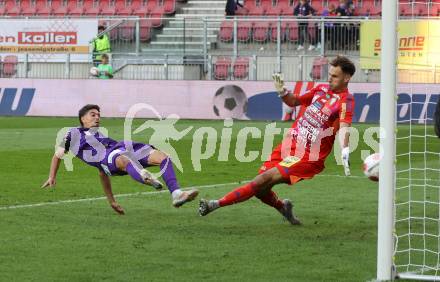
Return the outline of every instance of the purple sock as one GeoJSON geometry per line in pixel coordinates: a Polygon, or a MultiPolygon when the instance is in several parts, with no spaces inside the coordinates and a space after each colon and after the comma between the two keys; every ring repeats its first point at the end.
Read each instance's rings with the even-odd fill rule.
{"type": "Polygon", "coordinates": [[[126,170],[129,175],[135,180],[141,183],[141,184],[145,184],[145,183],[141,176],[139,172],[134,165],[130,162],[126,167],[126,170]]]}
{"type": "Polygon", "coordinates": [[[166,158],[161,162],[160,167],[161,171],[163,172],[162,177],[166,184],[171,194],[174,190],[180,189],[180,185],[179,185],[175,175],[172,162],[170,158],[166,158]]]}

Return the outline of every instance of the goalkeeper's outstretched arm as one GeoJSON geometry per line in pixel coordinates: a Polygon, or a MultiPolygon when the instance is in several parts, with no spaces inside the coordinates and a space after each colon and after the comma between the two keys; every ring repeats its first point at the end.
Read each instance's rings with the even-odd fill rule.
{"type": "Polygon", "coordinates": [[[285,88],[284,83],[283,77],[281,73],[274,73],[273,76],[274,85],[279,96],[285,104],[286,104],[291,107],[294,107],[300,105],[300,103],[296,96],[285,88]]]}

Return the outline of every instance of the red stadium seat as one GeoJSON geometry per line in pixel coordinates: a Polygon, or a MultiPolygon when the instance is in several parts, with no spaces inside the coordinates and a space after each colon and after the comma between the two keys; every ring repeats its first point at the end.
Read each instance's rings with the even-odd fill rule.
{"type": "Polygon", "coordinates": [[[68,3],[68,14],[72,16],[82,16],[84,13],[84,6],[79,1],[75,0],[69,0],[68,3]]]}
{"type": "Polygon", "coordinates": [[[162,21],[162,17],[163,17],[165,13],[165,9],[164,6],[160,5],[160,3],[156,0],[148,0],[147,5],[147,9],[149,12],[149,16],[151,19],[151,20],[153,27],[160,27],[163,25],[162,21]]]}
{"type": "Polygon", "coordinates": [[[18,58],[14,55],[9,55],[5,57],[3,62],[2,77],[11,77],[15,75],[17,71],[18,58]]]}
{"type": "Polygon", "coordinates": [[[408,1],[399,1],[399,15],[402,16],[411,16],[412,14],[412,3],[408,1]]]}
{"type": "Polygon", "coordinates": [[[281,15],[286,16],[292,16],[293,14],[293,8],[294,7],[290,6],[289,0],[278,0],[277,7],[280,7],[281,9],[281,15]]]}
{"type": "Polygon", "coordinates": [[[238,22],[237,25],[237,40],[241,42],[247,42],[250,40],[251,34],[252,23],[250,22],[238,22]]]}
{"type": "Polygon", "coordinates": [[[337,8],[339,5],[339,0],[329,0],[328,3],[327,7],[328,7],[332,4],[337,8]]]}
{"type": "Polygon", "coordinates": [[[244,2],[244,6],[248,11],[248,15],[253,16],[261,16],[265,14],[265,8],[261,6],[262,5],[258,6],[256,1],[254,0],[249,0],[244,2]]]}
{"type": "Polygon", "coordinates": [[[94,0],[83,0],[84,14],[88,16],[97,16],[100,14],[101,10],[99,6],[99,2],[94,0]]]}
{"type": "Polygon", "coordinates": [[[255,5],[256,0],[243,0],[243,4],[244,8],[248,9],[249,10],[251,6],[255,6],[256,4],[255,5]]]}
{"type": "Polygon", "coordinates": [[[260,0],[260,5],[266,12],[269,8],[270,9],[273,7],[272,2],[272,0],[260,0]]]}
{"type": "Polygon", "coordinates": [[[363,0],[361,6],[357,8],[356,13],[357,15],[362,16],[372,16],[371,11],[374,11],[375,7],[374,1],[363,0]]]}
{"type": "Polygon", "coordinates": [[[133,21],[128,21],[122,24],[118,27],[119,31],[118,38],[121,40],[128,41],[130,41],[134,40],[135,34],[135,22],[133,21]]]}
{"type": "Polygon", "coordinates": [[[146,4],[147,10],[148,10],[150,14],[151,13],[155,10],[158,5],[159,7],[159,4],[158,0],[146,0],[146,4]]]}
{"type": "Polygon", "coordinates": [[[152,24],[150,20],[140,20],[140,41],[142,42],[146,42],[150,41],[151,38],[152,24]]]}
{"type": "Polygon", "coordinates": [[[249,58],[245,57],[240,57],[236,59],[233,64],[233,75],[234,79],[244,79],[248,77],[249,71],[249,58]]]}
{"type": "Polygon", "coordinates": [[[14,0],[6,0],[4,8],[5,8],[4,11],[3,11],[5,15],[10,16],[19,16],[21,12],[21,9],[19,3],[18,3],[14,0]]]}
{"type": "Polygon", "coordinates": [[[319,80],[325,78],[326,78],[326,73],[328,66],[328,59],[324,57],[318,57],[314,59],[312,69],[310,75],[313,80],[319,80]]]}
{"type": "Polygon", "coordinates": [[[32,16],[36,15],[37,9],[33,4],[31,0],[21,0],[20,3],[21,11],[21,15],[26,16],[32,16]]]}
{"type": "Polygon", "coordinates": [[[372,16],[380,16],[381,14],[381,6],[377,5],[373,5],[370,9],[369,11],[369,15],[372,16]]]}
{"type": "MultiPolygon", "coordinates": [[[[152,10],[149,11],[151,11],[150,14],[163,14],[161,15],[165,14],[165,8],[164,6],[159,4],[160,5],[156,5],[152,10]]],[[[150,9],[149,7],[148,9],[150,9]]]]}
{"type": "Polygon", "coordinates": [[[51,1],[52,15],[59,17],[63,17],[67,15],[68,13],[68,9],[67,5],[64,5],[64,1],[60,0],[53,0],[51,1]]]}
{"type": "Polygon", "coordinates": [[[163,11],[159,10],[160,11],[155,10],[157,11],[153,11],[150,15],[150,17],[153,27],[155,27],[157,28],[162,26],[163,24],[162,19],[164,15],[163,11]]]}
{"type": "Polygon", "coordinates": [[[132,0],[131,5],[132,10],[132,14],[141,17],[145,17],[150,13],[146,5],[143,5],[143,1],[141,0],[132,0]]]}
{"type": "Polygon", "coordinates": [[[433,2],[429,7],[429,15],[431,16],[435,16],[433,17],[439,16],[440,12],[440,2],[433,2]]]}
{"type": "Polygon", "coordinates": [[[283,8],[280,6],[273,6],[275,7],[271,7],[267,9],[266,10],[266,15],[269,16],[278,16],[282,15],[283,12],[283,8]]]}
{"type": "Polygon", "coordinates": [[[355,13],[356,15],[361,16],[369,16],[373,17],[378,16],[381,14],[381,6],[374,2],[374,0],[363,0],[361,5],[356,8],[355,13]]]}
{"type": "Polygon", "coordinates": [[[257,42],[265,42],[268,40],[269,36],[269,34],[270,22],[266,21],[262,21],[260,22],[255,22],[254,21],[252,31],[253,29],[253,40],[257,42]]]}
{"type": "Polygon", "coordinates": [[[168,15],[170,14],[174,14],[176,10],[176,4],[175,0],[164,0],[163,5],[164,9],[164,13],[168,15]]]}
{"type": "Polygon", "coordinates": [[[48,16],[52,14],[52,9],[48,1],[46,0],[36,0],[37,15],[42,16],[48,16]]]}
{"type": "Polygon", "coordinates": [[[234,24],[233,21],[223,21],[221,24],[219,33],[219,37],[220,41],[225,42],[229,42],[233,40],[233,28],[234,24]]]}
{"type": "Polygon", "coordinates": [[[117,15],[121,15],[128,16],[132,14],[133,10],[131,6],[127,6],[125,0],[116,0],[115,3],[116,13],[117,15]]]}
{"type": "Polygon", "coordinates": [[[377,1],[373,0],[362,0],[360,5],[358,6],[365,6],[363,5],[371,6],[375,5],[375,2],[377,1]]]}
{"type": "Polygon", "coordinates": [[[222,57],[218,58],[214,65],[214,78],[217,80],[226,80],[228,77],[229,79],[229,72],[231,65],[231,59],[226,57],[222,57]]]}
{"type": "Polygon", "coordinates": [[[261,16],[265,15],[265,9],[261,6],[256,6],[252,7],[252,8],[248,10],[248,15],[253,16],[261,16]]]}
{"type": "Polygon", "coordinates": [[[428,8],[428,4],[426,1],[425,3],[419,2],[414,2],[412,6],[412,15],[415,16],[427,16],[429,15],[428,8]]]}
{"type": "Polygon", "coordinates": [[[116,8],[114,4],[109,0],[100,0],[99,2],[99,6],[101,10],[100,13],[100,15],[105,16],[112,16],[116,14],[116,8]]]}
{"type": "Polygon", "coordinates": [[[356,9],[355,14],[357,16],[369,16],[369,8],[365,7],[366,6],[361,6],[356,9]]]}
{"type": "Polygon", "coordinates": [[[289,22],[287,28],[287,40],[290,42],[294,42],[298,41],[299,37],[298,36],[299,29],[298,31],[298,24],[295,22],[289,22]]]}
{"type": "MultiPolygon", "coordinates": [[[[280,29],[281,42],[284,42],[286,38],[286,34],[287,28],[289,23],[284,21],[283,20],[280,24],[281,30],[280,29]]],[[[273,42],[277,42],[277,22],[272,22],[271,26],[270,39],[273,42]]]]}

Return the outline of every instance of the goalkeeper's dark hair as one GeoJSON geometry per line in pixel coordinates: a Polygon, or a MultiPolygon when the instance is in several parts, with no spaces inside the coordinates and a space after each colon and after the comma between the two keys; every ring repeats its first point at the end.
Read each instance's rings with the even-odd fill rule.
{"type": "Polygon", "coordinates": [[[354,64],[351,60],[346,57],[342,56],[337,56],[337,57],[333,59],[330,63],[331,66],[336,67],[340,67],[342,71],[344,74],[348,74],[351,76],[353,76],[356,70],[356,68],[354,64]]]}
{"type": "Polygon", "coordinates": [[[92,104],[88,104],[84,106],[79,110],[78,115],[81,126],[83,126],[83,124],[81,120],[82,117],[87,114],[87,112],[93,109],[98,110],[96,111],[100,112],[100,107],[98,105],[92,104]]]}

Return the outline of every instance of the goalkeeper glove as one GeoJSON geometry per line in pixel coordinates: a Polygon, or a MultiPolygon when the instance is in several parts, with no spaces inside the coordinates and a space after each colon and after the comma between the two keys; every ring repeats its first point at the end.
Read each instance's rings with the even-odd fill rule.
{"type": "Polygon", "coordinates": [[[287,89],[285,88],[284,83],[283,77],[281,73],[274,73],[272,76],[274,83],[274,85],[279,97],[283,97],[287,95],[288,93],[287,89]]]}
{"type": "Polygon", "coordinates": [[[350,170],[349,153],[349,147],[344,147],[341,152],[341,157],[344,168],[344,172],[346,176],[350,176],[351,175],[350,170]]]}

